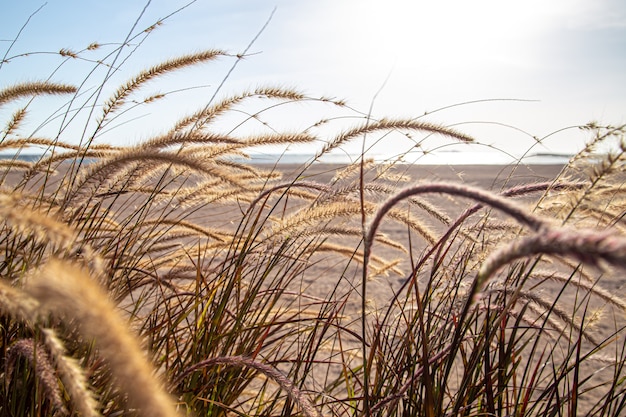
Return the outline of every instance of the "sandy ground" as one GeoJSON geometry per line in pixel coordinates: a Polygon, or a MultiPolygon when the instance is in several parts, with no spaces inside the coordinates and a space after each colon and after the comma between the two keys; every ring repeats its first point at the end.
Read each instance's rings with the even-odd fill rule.
{"type": "MultiPolygon", "coordinates": [[[[521,166],[516,168],[500,166],[458,165],[454,166],[414,166],[399,168],[398,172],[405,170],[415,182],[438,181],[462,183],[497,192],[514,185],[552,181],[560,172],[563,166],[551,165],[521,166]]],[[[586,302],[586,291],[570,284],[563,292],[563,283],[545,281],[528,284],[528,292],[550,303],[558,298],[558,305],[570,316],[580,317],[583,308],[589,308],[588,316],[597,319],[589,333],[598,341],[611,339],[615,331],[626,324],[623,311],[610,306],[599,297],[591,297],[590,303],[586,302]]],[[[341,300],[344,294],[351,294],[343,313],[356,318],[360,315],[361,268],[344,269],[345,263],[328,264],[322,260],[304,273],[299,290],[307,294],[326,299],[334,297],[341,300]]],[[[402,290],[410,269],[409,256],[375,244],[374,253],[388,259],[402,258],[399,266],[404,272],[375,278],[367,285],[368,311],[374,316],[385,311],[395,294],[402,290]]],[[[407,240],[407,229],[393,222],[385,222],[381,230],[389,237],[412,247],[412,255],[416,261],[430,246],[414,236],[411,242],[407,240]]],[[[620,270],[603,274],[592,268],[584,268],[594,280],[601,275],[601,279],[596,285],[621,298],[626,295],[626,283],[620,270]]],[[[473,202],[468,200],[429,194],[425,199],[440,208],[453,219],[473,202]]],[[[602,362],[589,361],[581,369],[581,374],[590,377],[587,386],[610,376],[614,369],[602,362]]],[[[318,165],[306,172],[312,180],[324,183],[334,176],[335,166],[318,165]]],[[[581,395],[578,412],[583,413],[597,400],[595,395],[581,395]]],[[[556,263],[546,264],[545,268],[570,276],[572,268],[556,263]]],[[[446,231],[445,226],[432,219],[426,219],[427,223],[440,234],[446,231]]],[[[563,349],[555,354],[553,360],[558,361],[559,356],[568,356],[567,348],[554,345],[551,349],[563,349]]],[[[283,166],[287,178],[298,173],[295,167],[283,166]]],[[[550,340],[547,336],[541,346],[546,347],[550,340]]],[[[591,349],[591,344],[585,342],[583,350],[591,349]]],[[[618,345],[623,337],[623,331],[618,338],[618,345]]],[[[573,280],[584,279],[576,274],[573,280]]],[[[355,332],[359,330],[355,320],[355,332]]],[[[538,198],[536,193],[530,200],[538,198]]],[[[419,284],[424,285],[424,277],[419,284]]],[[[410,185],[413,181],[404,184],[410,185]]]]}
{"type": "MultiPolygon", "coordinates": [[[[425,166],[399,166],[394,172],[406,174],[413,180],[401,184],[399,188],[407,187],[417,183],[430,182],[444,182],[461,183],[486,190],[497,192],[516,185],[551,181],[561,172],[562,165],[541,165],[516,167],[491,165],[470,165],[436,166],[423,165],[425,166]]],[[[413,248],[411,252],[416,256],[429,247],[428,243],[416,235],[409,242],[406,226],[392,221],[384,220],[381,226],[381,232],[391,239],[413,248]]],[[[474,204],[472,200],[435,194],[428,194],[420,197],[432,204],[443,214],[454,220],[468,207],[474,204]]],[[[333,165],[319,164],[307,169],[307,179],[325,184],[333,178],[337,168],[333,165]]],[[[433,218],[428,213],[417,210],[414,214],[439,237],[447,230],[447,226],[433,218]]],[[[408,266],[408,255],[375,243],[373,253],[387,259],[403,258],[401,265],[406,270],[408,266]]],[[[309,278],[310,282],[315,281],[316,295],[322,296],[333,288],[334,283],[330,276],[325,280],[314,274],[315,278],[309,278]]],[[[299,176],[298,166],[280,166],[286,179],[299,176]]],[[[326,276],[320,269],[316,268],[315,273],[326,276]]],[[[402,276],[397,280],[402,281],[406,278],[402,276]]],[[[539,194],[534,194],[532,198],[537,198],[539,194]]],[[[350,244],[359,244],[351,240],[350,244]]]]}
{"type": "MultiPolygon", "coordinates": [[[[413,179],[403,185],[427,181],[440,181],[462,183],[497,192],[512,186],[553,180],[563,168],[559,165],[539,165],[514,167],[490,165],[456,165],[452,166],[398,166],[396,173],[405,173],[413,179]]],[[[358,319],[361,309],[360,294],[361,266],[353,264],[346,268],[346,258],[328,257],[313,258],[293,289],[295,293],[303,293],[311,297],[306,303],[316,298],[328,300],[346,300],[342,313],[355,319],[354,330],[358,332],[358,319]]],[[[370,312],[383,311],[407,280],[411,256],[376,243],[373,254],[388,259],[400,259],[398,267],[403,272],[379,277],[368,284],[368,308],[370,312]]],[[[407,228],[392,222],[385,221],[382,226],[381,233],[412,248],[411,253],[414,260],[419,258],[430,246],[413,234],[407,233],[407,228]]],[[[204,207],[188,219],[221,227],[234,224],[232,217],[239,212],[235,206],[204,207]]],[[[596,324],[594,335],[600,340],[610,337],[615,328],[624,325],[624,315],[607,308],[603,301],[594,299],[591,308],[604,311],[604,315],[596,324]]],[[[473,202],[468,200],[437,195],[430,195],[424,198],[453,219],[473,202]]],[[[559,295],[565,305],[572,305],[582,296],[579,291],[574,290],[559,294],[561,286],[557,284],[543,283],[532,290],[549,300],[559,295]]],[[[304,179],[326,184],[334,177],[338,166],[326,164],[315,164],[306,171],[304,179]]],[[[626,296],[624,274],[618,273],[604,275],[600,285],[613,295],[626,296]]],[[[302,173],[298,165],[281,165],[277,168],[284,173],[285,180],[302,177],[302,173]]],[[[439,235],[446,230],[446,226],[424,214],[425,222],[439,235]]],[[[348,246],[358,244],[358,240],[343,242],[348,246]]],[[[557,266],[558,270],[567,272],[567,268],[557,266]]],[[[9,178],[6,183],[11,183],[16,178],[9,178]]],[[[594,372],[598,369],[587,369],[583,371],[594,372]]],[[[584,395],[581,409],[584,409],[584,395]]],[[[274,167],[266,166],[268,170],[274,167]]]]}

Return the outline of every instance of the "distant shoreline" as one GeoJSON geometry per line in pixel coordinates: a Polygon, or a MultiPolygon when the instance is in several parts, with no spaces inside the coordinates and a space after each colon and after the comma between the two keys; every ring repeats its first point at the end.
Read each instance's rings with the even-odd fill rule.
{"type": "MultiPolygon", "coordinates": [[[[439,154],[435,154],[412,161],[396,161],[392,159],[374,158],[379,163],[391,162],[399,166],[438,166],[442,165],[459,166],[497,166],[520,165],[526,166],[545,165],[566,165],[573,155],[547,154],[536,154],[528,156],[521,160],[497,158],[501,155],[494,155],[486,153],[468,153],[447,152],[439,154]]],[[[250,159],[240,158],[233,159],[237,162],[258,166],[271,166],[278,165],[282,166],[297,165],[302,166],[311,162],[315,155],[309,154],[269,154],[267,155],[251,155],[250,159]]],[[[315,161],[313,165],[333,165],[338,166],[350,164],[359,160],[359,155],[329,155],[315,161]]],[[[13,159],[28,162],[37,162],[44,154],[28,154],[22,153],[16,154],[0,154],[0,159],[6,160],[13,159]]],[[[90,162],[90,158],[86,158],[84,162],[90,162]]]]}

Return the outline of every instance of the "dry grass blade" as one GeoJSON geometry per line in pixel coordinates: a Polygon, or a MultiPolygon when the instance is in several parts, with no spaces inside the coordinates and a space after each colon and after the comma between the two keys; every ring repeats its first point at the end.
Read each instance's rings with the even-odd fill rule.
{"type": "Polygon", "coordinates": [[[241,356],[233,356],[231,357],[220,357],[206,360],[192,366],[184,371],[177,379],[178,382],[186,377],[196,371],[210,366],[223,365],[245,367],[251,368],[262,373],[277,383],[288,394],[292,401],[299,405],[303,413],[307,417],[321,417],[321,414],[299,389],[296,385],[276,369],[268,365],[253,360],[253,359],[241,356]]]}
{"type": "MultiPolygon", "coordinates": [[[[626,268],[626,169],[626,126],[586,126],[596,137],[568,166],[482,167],[479,178],[468,167],[466,180],[457,168],[406,166],[405,160],[441,150],[454,142],[475,143],[473,138],[446,125],[426,122],[424,117],[375,119],[334,99],[309,96],[287,88],[264,86],[221,96],[237,64],[248,57],[251,45],[235,56],[214,49],[181,56],[143,70],[103,98],[112,76],[121,75],[147,36],[166,17],[144,31],[138,28],[143,12],[122,44],[92,44],[83,50],[56,49],[51,56],[63,66],[86,64],[94,69],[74,86],[44,82],[6,84],[0,88],[0,107],[6,120],[0,135],[2,177],[0,199],[0,366],[0,415],[73,414],[84,416],[175,415],[177,410],[190,415],[422,416],[449,415],[620,415],[624,413],[626,347],[624,343],[626,302],[611,290],[624,284],[619,270],[588,268],[579,262],[626,268]],[[134,111],[163,97],[183,94],[188,98],[209,85],[212,91],[196,112],[152,126],[157,133],[142,132],[143,140],[119,148],[94,142],[131,138],[134,111]],[[236,60],[222,80],[206,80],[200,85],[143,94],[146,85],[178,70],[217,59],[221,54],[236,60]],[[30,126],[32,96],[69,93],[71,99],[30,126]],[[366,159],[372,153],[396,155],[385,161],[366,159]],[[357,162],[335,164],[335,154],[357,162]],[[363,141],[359,155],[351,150],[355,141],[363,141]],[[465,181],[483,183],[484,189],[463,185],[465,181]],[[176,391],[173,399],[160,383],[176,391]],[[307,162],[291,164],[293,155],[307,162]]],[[[180,108],[157,109],[159,114],[175,115],[180,108]]]]}

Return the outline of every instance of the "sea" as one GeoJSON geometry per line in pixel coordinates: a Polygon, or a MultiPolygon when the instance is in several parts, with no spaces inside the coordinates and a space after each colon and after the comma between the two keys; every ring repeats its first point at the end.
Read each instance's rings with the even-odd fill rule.
{"type": "MultiPolygon", "coordinates": [[[[574,155],[568,154],[544,153],[537,153],[529,154],[519,158],[496,152],[452,151],[442,151],[414,157],[408,156],[401,158],[391,158],[380,155],[367,155],[378,162],[394,161],[402,163],[421,165],[509,165],[513,164],[538,165],[566,165],[574,155]]],[[[250,159],[240,159],[236,162],[247,162],[251,164],[303,164],[312,162],[315,158],[314,154],[292,153],[273,154],[269,153],[250,154],[250,159]]],[[[317,159],[316,162],[323,163],[345,165],[359,160],[359,155],[352,155],[351,154],[329,154],[317,159]]],[[[0,159],[15,159],[28,162],[37,162],[43,154],[28,154],[20,153],[19,155],[9,154],[0,154],[0,159]]],[[[88,160],[84,162],[93,162],[88,160]]]]}

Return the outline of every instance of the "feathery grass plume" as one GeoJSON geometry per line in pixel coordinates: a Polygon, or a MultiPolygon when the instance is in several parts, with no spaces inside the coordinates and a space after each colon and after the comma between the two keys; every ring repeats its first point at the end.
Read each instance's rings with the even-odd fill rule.
{"type": "Polygon", "coordinates": [[[309,227],[315,223],[321,222],[343,217],[348,218],[359,213],[361,208],[356,205],[341,201],[322,205],[295,212],[293,215],[287,217],[273,228],[268,235],[275,236],[282,234],[291,234],[293,231],[309,227]]]}
{"type": "Polygon", "coordinates": [[[304,94],[296,90],[288,88],[273,86],[262,86],[254,89],[254,95],[267,98],[280,99],[285,99],[293,101],[299,101],[305,99],[306,97],[304,94]]]}
{"type": "Polygon", "coordinates": [[[2,279],[0,282],[0,311],[20,321],[30,322],[32,326],[37,321],[39,314],[39,305],[38,301],[18,288],[12,286],[2,279]]]}
{"type": "MultiPolygon", "coordinates": [[[[305,251],[308,253],[315,254],[325,252],[336,253],[341,255],[360,264],[363,264],[363,252],[355,249],[354,247],[328,242],[323,242],[312,246],[305,251]]],[[[388,261],[382,258],[375,256],[371,256],[369,260],[379,265],[376,271],[391,271],[397,275],[403,275],[403,271],[397,268],[397,261],[388,261]]],[[[379,273],[374,273],[369,277],[380,275],[379,273]]]]}
{"type": "Polygon", "coordinates": [[[7,386],[11,385],[12,376],[18,357],[25,359],[27,363],[31,366],[39,382],[39,386],[42,387],[44,396],[49,402],[52,407],[52,414],[58,413],[66,416],[68,412],[63,401],[55,371],[50,356],[43,345],[34,341],[33,339],[21,339],[11,345],[7,351],[5,369],[5,375],[8,380],[7,386]]]}
{"type": "Polygon", "coordinates": [[[485,243],[487,244],[491,242],[500,242],[503,235],[501,234],[493,236],[489,233],[485,232],[509,232],[513,233],[519,230],[519,224],[513,222],[499,221],[490,221],[485,224],[478,224],[466,227],[465,231],[470,233],[473,232],[484,235],[487,234],[487,236],[483,237],[485,243]]]}
{"type": "Polygon", "coordinates": [[[194,65],[203,62],[209,61],[214,59],[221,55],[226,55],[225,52],[218,50],[208,50],[197,53],[185,55],[161,63],[141,72],[123,85],[119,87],[115,94],[104,103],[101,121],[105,120],[108,114],[114,111],[123,104],[126,97],[147,82],[157,77],[169,72],[194,65]]]}
{"type": "Polygon", "coordinates": [[[144,149],[162,149],[176,145],[197,145],[201,144],[205,145],[214,144],[229,144],[236,145],[241,143],[240,139],[234,138],[227,135],[194,131],[184,131],[182,132],[170,133],[158,136],[147,140],[138,145],[137,148],[144,149]]]}
{"type": "Polygon", "coordinates": [[[29,82],[17,84],[0,90],[0,107],[8,102],[20,98],[48,94],[52,95],[61,94],[69,94],[74,93],[77,91],[76,87],[69,85],[53,83],[45,81],[40,81],[38,82],[29,82]]]}
{"type": "Polygon", "coordinates": [[[106,146],[101,147],[93,145],[94,149],[90,149],[78,148],[80,149],[64,152],[56,152],[48,156],[42,156],[42,158],[36,162],[32,164],[31,171],[26,176],[27,178],[38,172],[50,172],[50,168],[60,163],[67,161],[69,162],[84,158],[93,158],[95,161],[103,158],[110,158],[118,152],[118,149],[114,147],[107,148],[106,146]]]}
{"type": "Polygon", "coordinates": [[[599,283],[590,281],[587,278],[581,277],[581,279],[572,279],[568,276],[565,276],[553,271],[535,271],[528,277],[533,280],[548,281],[553,281],[581,288],[599,297],[610,304],[618,307],[626,312],[626,300],[613,293],[599,285],[599,283]]]}
{"type": "Polygon", "coordinates": [[[142,270],[154,270],[158,272],[158,266],[165,265],[173,259],[183,259],[183,255],[177,255],[181,247],[180,240],[196,237],[198,236],[191,232],[176,232],[171,232],[166,235],[166,239],[159,240],[158,242],[142,251],[141,255],[143,256],[149,254],[152,256],[157,255],[159,256],[158,260],[149,259],[141,265],[148,265],[150,269],[141,267],[142,270]],[[163,256],[166,256],[171,253],[173,256],[168,262],[164,262],[163,256]],[[169,241],[174,243],[166,243],[169,241]]]}
{"type": "MultiPolygon", "coordinates": [[[[49,351],[51,359],[55,366],[56,371],[70,397],[72,403],[82,416],[89,417],[99,416],[97,409],[97,403],[88,387],[87,378],[75,359],[65,355],[65,348],[52,329],[39,328],[43,343],[49,351]]],[[[0,311],[20,321],[26,322],[35,327],[41,313],[40,304],[37,300],[27,293],[0,280],[0,311]]]]}
{"type": "Polygon", "coordinates": [[[54,330],[45,328],[40,330],[43,337],[43,342],[49,351],[58,374],[73,406],[83,417],[99,417],[98,404],[92,392],[89,388],[88,379],[77,360],[67,355],[63,344],[56,334],[54,330]]]}
{"type": "Polygon", "coordinates": [[[78,58],[78,54],[75,52],[71,50],[66,48],[63,48],[59,50],[59,54],[64,57],[74,58],[78,58]]]}
{"type": "Polygon", "coordinates": [[[560,176],[552,181],[524,184],[518,185],[501,191],[500,195],[507,197],[520,197],[539,192],[544,192],[544,195],[540,201],[549,193],[562,192],[560,191],[569,192],[582,189],[587,186],[585,183],[579,180],[571,180],[564,176],[560,176]]]}
{"type": "MultiPolygon", "coordinates": [[[[221,242],[226,242],[229,238],[231,234],[227,232],[215,230],[181,219],[172,219],[161,218],[152,220],[148,219],[143,221],[139,227],[171,226],[180,229],[187,229],[195,232],[199,235],[202,235],[221,242]]],[[[167,234],[163,237],[167,238],[167,234]]]]}
{"type": "MultiPolygon", "coordinates": [[[[553,300],[548,299],[537,294],[535,292],[509,288],[499,288],[487,291],[487,296],[490,291],[500,292],[511,297],[517,297],[530,303],[529,307],[540,317],[549,314],[547,319],[554,328],[559,334],[565,331],[567,327],[581,334],[582,337],[597,346],[598,342],[585,330],[581,327],[581,323],[576,320],[572,313],[564,310],[553,300]],[[558,320],[550,320],[554,315],[558,320]]],[[[545,329],[542,325],[541,330],[545,329]]]]}
{"type": "MultiPolygon", "coordinates": [[[[328,190],[321,193],[316,200],[315,205],[319,204],[322,202],[342,199],[346,201],[355,201],[361,190],[361,187],[357,184],[350,184],[349,186],[330,188],[328,190]]],[[[362,188],[363,193],[375,196],[381,195],[385,196],[386,195],[393,194],[396,190],[395,188],[387,185],[375,182],[373,183],[364,184],[362,188]]]]}
{"type": "Polygon", "coordinates": [[[594,136],[570,161],[566,168],[571,168],[576,166],[578,162],[583,161],[594,156],[594,152],[598,150],[599,147],[610,139],[617,137],[622,137],[625,132],[626,134],[626,125],[616,126],[600,126],[596,123],[592,122],[580,128],[583,130],[594,131],[594,136]]]}
{"type": "Polygon", "coordinates": [[[380,131],[397,130],[414,130],[440,134],[463,142],[470,143],[474,142],[473,138],[456,130],[443,126],[431,123],[413,120],[395,119],[382,119],[379,121],[370,121],[369,122],[351,129],[338,135],[332,140],[327,143],[317,154],[317,158],[339,147],[353,139],[362,135],[380,131]]]}
{"type": "Polygon", "coordinates": [[[191,130],[200,130],[202,128],[216,117],[228,111],[235,105],[254,95],[252,93],[246,92],[239,95],[226,98],[218,103],[204,108],[190,115],[178,120],[175,125],[168,133],[168,135],[172,135],[180,133],[184,131],[191,126],[191,130]]]}
{"type": "Polygon", "coordinates": [[[225,187],[221,186],[221,181],[217,180],[207,180],[196,186],[184,188],[169,195],[162,193],[154,202],[159,202],[162,196],[164,201],[175,201],[175,206],[180,208],[187,209],[216,202],[233,201],[245,201],[250,199],[247,193],[243,194],[241,189],[234,187],[225,187]]]}
{"type": "Polygon", "coordinates": [[[176,416],[173,399],[166,394],[155,376],[154,371],[144,356],[137,338],[133,335],[108,298],[90,277],[88,272],[69,263],[51,259],[28,283],[27,290],[51,313],[65,319],[75,321],[84,335],[93,339],[100,353],[106,360],[116,378],[117,382],[128,396],[131,405],[139,409],[142,415],[151,416],[176,416]]]}
{"type": "Polygon", "coordinates": [[[314,190],[319,191],[329,191],[331,190],[329,186],[315,182],[307,181],[299,181],[295,182],[291,182],[283,183],[275,185],[269,188],[258,194],[258,196],[251,202],[247,211],[251,212],[258,202],[262,200],[267,197],[274,192],[280,190],[285,190],[285,192],[293,192],[292,188],[302,188],[314,190]]]}
{"type": "MultiPolygon", "coordinates": [[[[420,221],[416,219],[404,210],[391,209],[388,213],[389,218],[404,224],[414,230],[423,238],[430,244],[433,245],[437,242],[435,235],[427,226],[420,221]]],[[[372,235],[375,241],[375,235],[372,235]]]]}
{"type": "MultiPolygon", "coordinates": [[[[75,150],[79,150],[81,148],[78,146],[56,140],[46,138],[30,137],[29,138],[15,139],[5,140],[0,143],[0,150],[12,149],[29,147],[34,146],[42,146],[50,148],[58,148],[75,150]]],[[[110,149],[111,147],[105,144],[104,149],[110,149]]],[[[94,148],[98,148],[95,145],[94,148]]]]}
{"type": "MultiPolygon", "coordinates": [[[[308,236],[312,237],[317,236],[332,236],[345,237],[362,238],[362,230],[358,228],[329,225],[319,225],[302,231],[302,236],[308,236]]],[[[405,246],[384,234],[379,234],[375,236],[376,241],[388,247],[393,248],[408,255],[408,251],[405,246]]]]}
{"type": "Polygon", "coordinates": [[[42,211],[30,209],[23,204],[24,198],[18,194],[8,195],[4,192],[0,192],[0,217],[9,225],[18,232],[27,233],[31,233],[39,240],[57,245],[63,249],[69,249],[77,244],[78,239],[73,229],[61,222],[54,219],[51,214],[42,211]]]}
{"type": "Polygon", "coordinates": [[[202,174],[215,177],[245,190],[246,188],[239,178],[228,173],[213,164],[208,163],[170,153],[139,150],[134,149],[129,151],[120,153],[112,157],[88,166],[74,185],[73,189],[68,195],[65,202],[66,206],[76,205],[76,200],[80,195],[84,198],[91,198],[104,185],[109,183],[111,177],[120,171],[127,172],[128,164],[136,162],[153,168],[157,165],[166,167],[177,166],[202,174]]]}
{"type": "Polygon", "coordinates": [[[64,223],[54,218],[55,211],[47,211],[32,209],[26,206],[28,199],[17,193],[10,195],[0,192],[0,216],[9,227],[20,234],[22,239],[29,240],[32,236],[36,241],[51,245],[57,256],[62,255],[77,259],[79,253],[83,261],[99,271],[102,266],[100,257],[85,242],[81,242],[75,230],[64,223]]]}
{"type": "Polygon", "coordinates": [[[388,277],[390,272],[393,272],[399,275],[402,275],[402,270],[397,267],[403,261],[400,259],[396,259],[396,260],[388,262],[379,267],[372,268],[370,275],[370,279],[378,277],[388,277]]]}
{"type": "Polygon", "coordinates": [[[493,275],[500,267],[517,259],[540,254],[571,256],[582,262],[598,267],[602,267],[602,261],[606,262],[611,265],[626,268],[626,239],[610,231],[572,230],[562,228],[560,229],[548,229],[540,230],[534,234],[517,240],[493,253],[483,264],[479,273],[479,281],[484,281],[493,275]]]}
{"type": "Polygon", "coordinates": [[[198,149],[194,149],[201,153],[202,158],[206,160],[211,160],[216,159],[222,157],[232,157],[239,158],[246,161],[251,159],[249,154],[244,150],[246,146],[230,144],[223,145],[215,145],[208,147],[204,147],[200,150],[198,149]]]}
{"type": "MultiPolygon", "coordinates": [[[[361,169],[361,163],[352,163],[341,169],[337,169],[333,177],[329,183],[334,184],[347,179],[359,173],[361,169]]],[[[364,171],[365,170],[375,165],[375,160],[372,158],[366,158],[362,163],[364,171]]]]}
{"type": "MultiPolygon", "coordinates": [[[[322,204],[318,204],[296,212],[289,216],[287,216],[271,229],[269,236],[276,236],[283,234],[303,233],[308,228],[317,223],[339,219],[348,221],[364,209],[368,213],[374,213],[377,207],[371,203],[366,203],[362,209],[357,201],[350,199],[343,199],[345,200],[332,201],[322,204]]],[[[431,244],[435,244],[436,240],[434,233],[424,224],[402,210],[391,209],[389,215],[395,221],[405,225],[415,231],[431,244]]]]}
{"type": "Polygon", "coordinates": [[[11,118],[7,123],[7,125],[3,132],[3,141],[7,137],[12,134],[17,130],[24,119],[26,114],[26,108],[20,108],[14,112],[11,118]]]}
{"type": "Polygon", "coordinates": [[[445,211],[433,204],[425,200],[416,198],[410,198],[409,202],[423,210],[431,216],[439,221],[443,224],[447,226],[451,224],[452,220],[445,212],[445,211]]]}
{"type": "Polygon", "coordinates": [[[307,133],[276,133],[257,135],[242,139],[241,143],[243,147],[252,147],[270,145],[299,144],[311,143],[319,140],[318,137],[307,133]]]}
{"type": "Polygon", "coordinates": [[[227,98],[213,105],[206,107],[201,110],[179,120],[169,132],[171,134],[178,132],[191,127],[191,130],[199,130],[204,128],[214,119],[230,110],[236,105],[247,99],[254,97],[263,97],[277,99],[284,99],[294,101],[304,100],[306,96],[294,90],[277,87],[260,87],[252,92],[248,91],[227,98]]]}
{"type": "Polygon", "coordinates": [[[595,189],[600,187],[603,183],[615,173],[623,171],[623,163],[626,158],[626,142],[622,139],[619,144],[619,149],[607,153],[598,163],[589,165],[591,172],[588,180],[590,184],[589,186],[585,188],[584,192],[579,200],[581,202],[588,198],[595,189]]]}
{"type": "Polygon", "coordinates": [[[16,170],[22,170],[27,171],[32,170],[34,164],[30,162],[12,159],[10,160],[1,160],[0,158],[0,167],[9,168],[7,169],[16,170]]]}
{"type": "Polygon", "coordinates": [[[174,386],[191,374],[197,371],[210,366],[224,365],[242,367],[248,367],[260,372],[274,381],[285,391],[292,401],[296,403],[301,409],[303,414],[307,417],[321,417],[321,414],[299,388],[291,381],[279,371],[273,367],[259,362],[251,358],[242,356],[231,356],[229,357],[222,357],[207,359],[191,366],[178,376],[174,386]]]}
{"type": "Polygon", "coordinates": [[[389,199],[379,208],[371,222],[366,235],[365,246],[367,251],[370,251],[373,238],[377,231],[384,216],[388,214],[396,204],[403,200],[419,194],[430,193],[441,193],[463,197],[476,200],[506,213],[522,224],[529,226],[533,230],[540,230],[547,224],[544,220],[534,215],[529,213],[506,199],[495,194],[478,188],[460,184],[448,183],[426,183],[404,189],[389,199]]]}

